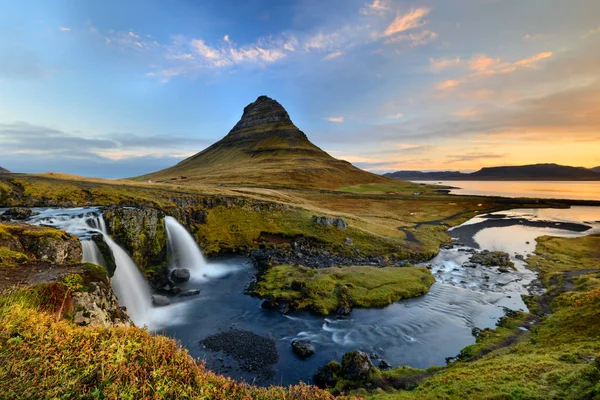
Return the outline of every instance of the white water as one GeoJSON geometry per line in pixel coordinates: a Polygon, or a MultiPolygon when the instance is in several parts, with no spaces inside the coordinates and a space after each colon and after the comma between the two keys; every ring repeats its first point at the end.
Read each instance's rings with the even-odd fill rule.
{"type": "Polygon", "coordinates": [[[196,279],[206,277],[208,272],[207,262],[192,235],[173,217],[165,216],[165,222],[168,238],[168,247],[170,263],[168,268],[173,269],[185,268],[189,269],[192,276],[196,279]]]}
{"type": "Polygon", "coordinates": [[[89,262],[101,266],[105,267],[105,263],[101,253],[98,247],[94,241],[90,240],[83,240],[81,241],[83,253],[83,257],[82,262],[89,262]]]}
{"type": "Polygon", "coordinates": [[[115,273],[111,279],[111,284],[120,304],[126,307],[127,313],[133,322],[138,326],[148,325],[151,321],[150,312],[152,308],[151,299],[151,290],[148,283],[140,271],[126,252],[115,242],[108,235],[104,234],[104,240],[110,248],[114,256],[116,265],[115,273]]]}

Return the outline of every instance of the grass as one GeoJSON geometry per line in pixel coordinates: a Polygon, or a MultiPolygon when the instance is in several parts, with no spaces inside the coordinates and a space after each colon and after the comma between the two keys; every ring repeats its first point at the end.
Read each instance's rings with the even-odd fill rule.
{"type": "Polygon", "coordinates": [[[320,269],[315,269],[282,265],[270,269],[257,284],[255,293],[261,297],[271,298],[277,302],[287,302],[292,308],[300,310],[308,310],[325,315],[332,313],[346,301],[349,301],[351,307],[360,307],[364,308],[383,307],[402,299],[422,295],[428,292],[435,279],[427,269],[419,267],[381,268],[366,266],[360,266],[339,268],[335,267],[320,269]]]}
{"type": "MultiPolygon", "coordinates": [[[[539,238],[535,256],[528,260],[531,266],[538,269],[544,282],[548,282],[550,291],[553,295],[552,314],[544,317],[531,331],[523,332],[519,328],[528,316],[518,312],[505,318],[498,329],[484,332],[478,339],[477,344],[464,349],[458,361],[422,381],[413,391],[395,390],[389,387],[372,392],[369,397],[375,399],[546,399],[550,398],[571,399],[591,399],[600,397],[600,363],[596,357],[600,356],[600,234],[586,237],[572,239],[544,237],[539,238]],[[573,289],[563,280],[550,279],[558,273],[570,274],[574,271],[582,272],[585,267],[584,275],[564,278],[573,280],[573,289]],[[507,346],[500,345],[512,338],[507,346]]],[[[531,307],[535,313],[537,307],[531,307]]]]}
{"type": "Polygon", "coordinates": [[[57,288],[51,289],[47,284],[34,287],[9,291],[0,296],[0,376],[3,398],[31,398],[44,399],[67,398],[132,399],[146,398],[165,399],[290,399],[301,400],[334,398],[329,393],[304,385],[288,387],[260,388],[238,383],[207,371],[202,363],[195,360],[173,340],[135,327],[122,328],[80,327],[58,316],[56,306],[62,304],[62,292],[57,288]]]}

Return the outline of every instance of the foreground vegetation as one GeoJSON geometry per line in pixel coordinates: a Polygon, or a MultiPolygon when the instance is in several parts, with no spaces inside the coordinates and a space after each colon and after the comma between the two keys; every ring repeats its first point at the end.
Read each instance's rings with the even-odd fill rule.
{"type": "Polygon", "coordinates": [[[418,267],[400,267],[380,268],[367,266],[337,267],[318,269],[282,265],[270,269],[258,283],[254,292],[261,297],[268,298],[275,304],[284,303],[297,310],[308,310],[321,314],[326,315],[338,310],[342,307],[348,310],[357,307],[364,308],[383,307],[402,299],[418,296],[427,293],[435,280],[433,276],[426,268],[418,267]]]}

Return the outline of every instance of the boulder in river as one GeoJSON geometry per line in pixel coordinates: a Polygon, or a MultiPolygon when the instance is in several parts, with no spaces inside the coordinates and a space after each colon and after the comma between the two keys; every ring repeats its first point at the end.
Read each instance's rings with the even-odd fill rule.
{"type": "Polygon", "coordinates": [[[468,260],[472,263],[480,264],[486,266],[493,266],[513,268],[514,270],[514,263],[510,259],[509,254],[503,252],[495,251],[491,251],[485,250],[475,254],[468,260]]]}
{"type": "Polygon", "coordinates": [[[302,359],[306,359],[310,357],[315,354],[315,348],[313,344],[308,341],[298,340],[291,343],[293,351],[298,357],[302,359]]]}
{"type": "Polygon", "coordinates": [[[342,359],[342,367],[341,374],[345,379],[352,380],[363,380],[368,378],[375,369],[367,353],[359,351],[353,351],[345,354],[342,359]]]}
{"type": "Polygon", "coordinates": [[[190,273],[189,269],[175,269],[171,272],[170,276],[171,280],[176,283],[180,283],[187,282],[190,278],[190,273]]]}
{"type": "Polygon", "coordinates": [[[152,301],[153,305],[158,307],[167,306],[171,304],[171,301],[166,296],[158,295],[152,295],[152,301]]]}
{"type": "Polygon", "coordinates": [[[181,292],[180,295],[182,297],[186,297],[198,295],[200,294],[200,289],[191,289],[181,292]]]}

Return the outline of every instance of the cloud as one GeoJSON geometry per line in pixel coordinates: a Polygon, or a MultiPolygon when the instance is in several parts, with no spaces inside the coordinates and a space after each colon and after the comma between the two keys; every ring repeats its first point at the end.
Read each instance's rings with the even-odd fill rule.
{"type": "Polygon", "coordinates": [[[427,23],[422,19],[430,13],[431,9],[427,8],[418,8],[412,10],[407,13],[402,15],[398,14],[391,24],[386,28],[384,32],[384,36],[390,36],[416,28],[421,26],[427,23]]]}
{"type": "Polygon", "coordinates": [[[403,117],[403,114],[402,113],[399,113],[395,114],[389,115],[385,118],[390,119],[399,119],[403,117]]]}
{"type": "Polygon", "coordinates": [[[430,66],[430,70],[433,72],[439,72],[443,70],[455,67],[461,64],[461,60],[459,56],[455,58],[441,58],[437,59],[433,58],[429,58],[430,66]]]}
{"type": "Polygon", "coordinates": [[[330,117],[326,118],[327,121],[337,123],[342,123],[344,122],[344,118],[342,117],[330,117]]]}
{"type": "Polygon", "coordinates": [[[469,66],[471,70],[473,70],[481,72],[489,70],[492,67],[500,62],[499,58],[495,59],[488,57],[485,55],[474,55],[469,62],[469,66]]]}
{"type": "Polygon", "coordinates": [[[541,34],[525,34],[522,39],[525,41],[532,41],[541,39],[545,37],[545,35],[541,34]]]}
{"type": "Polygon", "coordinates": [[[485,153],[465,153],[467,154],[454,155],[450,155],[445,158],[451,162],[469,162],[482,160],[486,160],[504,158],[508,155],[504,154],[485,153]]]}
{"type": "Polygon", "coordinates": [[[482,110],[474,108],[463,108],[465,109],[461,109],[454,112],[453,115],[461,117],[466,117],[464,118],[473,117],[479,115],[483,112],[482,110]]]}
{"type": "Polygon", "coordinates": [[[60,32],[61,31],[66,32],[71,31],[71,28],[67,27],[60,27],[58,28],[60,32]]]}
{"type": "Polygon", "coordinates": [[[341,51],[337,51],[329,54],[324,57],[324,60],[330,60],[334,58],[336,58],[344,54],[345,53],[341,51]]]}
{"type": "Polygon", "coordinates": [[[530,65],[540,60],[551,57],[554,54],[551,52],[543,52],[545,53],[540,53],[532,57],[521,60],[515,63],[515,65],[523,66],[528,65],[530,65]]]}
{"type": "Polygon", "coordinates": [[[367,3],[364,7],[360,9],[360,13],[364,15],[371,15],[373,14],[382,15],[392,10],[386,0],[374,0],[373,3],[367,3]]]}
{"type": "Polygon", "coordinates": [[[427,44],[437,39],[437,33],[428,30],[424,30],[417,33],[412,33],[397,35],[387,40],[383,43],[388,44],[398,43],[400,42],[409,41],[411,47],[415,47],[427,44]]]}

